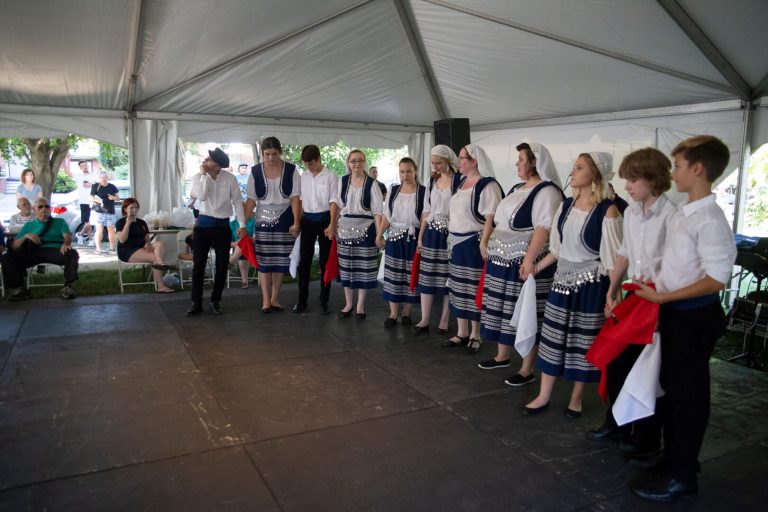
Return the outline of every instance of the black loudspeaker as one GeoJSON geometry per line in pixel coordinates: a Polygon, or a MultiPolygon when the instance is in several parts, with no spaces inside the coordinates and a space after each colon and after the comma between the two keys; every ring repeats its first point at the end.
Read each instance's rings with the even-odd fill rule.
{"type": "Polygon", "coordinates": [[[452,148],[458,156],[458,154],[462,147],[470,143],[470,127],[468,118],[454,118],[450,119],[439,120],[434,122],[434,132],[435,144],[444,144],[452,148]]]}

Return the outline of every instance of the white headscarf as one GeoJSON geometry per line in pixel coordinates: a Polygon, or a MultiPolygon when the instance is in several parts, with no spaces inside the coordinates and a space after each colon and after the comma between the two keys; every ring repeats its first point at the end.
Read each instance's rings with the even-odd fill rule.
{"type": "Polygon", "coordinates": [[[552,182],[562,189],[562,185],[560,181],[558,173],[548,149],[540,143],[527,143],[536,157],[536,167],[538,175],[544,180],[547,180],[552,182]]]}
{"type": "Polygon", "coordinates": [[[455,171],[458,169],[458,159],[456,154],[453,149],[446,145],[441,144],[434,146],[431,150],[431,155],[436,156],[447,159],[451,168],[455,171]]]}
{"type": "Polygon", "coordinates": [[[607,190],[607,184],[610,182],[614,175],[613,168],[613,159],[611,154],[604,152],[589,152],[588,154],[590,155],[602,177],[604,185],[607,190]]]}
{"type": "Polygon", "coordinates": [[[491,162],[485,151],[479,146],[475,144],[469,144],[463,147],[472,158],[476,160],[479,172],[483,177],[495,177],[493,167],[491,162]]]}

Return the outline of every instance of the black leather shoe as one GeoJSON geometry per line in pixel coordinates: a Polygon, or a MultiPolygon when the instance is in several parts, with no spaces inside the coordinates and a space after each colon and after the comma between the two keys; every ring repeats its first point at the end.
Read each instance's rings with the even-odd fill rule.
{"type": "Polygon", "coordinates": [[[221,315],[222,311],[218,302],[211,302],[209,306],[209,310],[212,314],[217,315],[221,315]]]}
{"type": "Polygon", "coordinates": [[[643,498],[654,501],[671,501],[681,496],[696,494],[698,489],[696,481],[688,482],[669,477],[661,477],[644,483],[631,485],[632,492],[643,498]]]}
{"type": "Polygon", "coordinates": [[[321,302],[321,307],[322,315],[329,315],[330,313],[330,308],[327,302],[321,302]]]}
{"type": "Polygon", "coordinates": [[[534,416],[539,414],[545,411],[549,406],[549,402],[541,406],[533,408],[531,407],[525,406],[523,410],[523,415],[528,416],[534,416]]]}
{"type": "Polygon", "coordinates": [[[429,331],[429,325],[421,327],[423,326],[414,325],[412,329],[413,329],[416,334],[421,334],[430,332],[429,331]]]}
{"type": "Polygon", "coordinates": [[[581,417],[582,413],[582,411],[578,411],[574,410],[569,407],[567,407],[564,413],[565,418],[570,419],[577,419],[581,417]]]}
{"type": "Polygon", "coordinates": [[[599,442],[624,438],[625,434],[621,429],[602,425],[601,427],[591,430],[586,433],[586,438],[591,441],[599,442]]]}
{"type": "Polygon", "coordinates": [[[201,306],[193,305],[190,309],[185,312],[185,316],[187,317],[191,317],[196,315],[202,313],[202,308],[201,306]]]}
{"type": "Polygon", "coordinates": [[[295,313],[299,313],[307,309],[307,305],[306,304],[296,303],[292,308],[292,312],[295,313]]]}
{"type": "Polygon", "coordinates": [[[384,327],[391,327],[397,325],[397,319],[391,317],[387,317],[384,322],[384,327]]]}
{"type": "Polygon", "coordinates": [[[340,311],[339,310],[338,317],[339,318],[341,319],[350,317],[352,314],[352,310],[346,311],[342,311],[344,310],[340,311]]]}
{"type": "Polygon", "coordinates": [[[401,319],[401,325],[406,326],[412,325],[412,320],[410,316],[402,316],[401,319]]]}
{"type": "Polygon", "coordinates": [[[366,318],[366,313],[364,312],[362,313],[356,313],[355,315],[356,319],[363,320],[366,318]]]}

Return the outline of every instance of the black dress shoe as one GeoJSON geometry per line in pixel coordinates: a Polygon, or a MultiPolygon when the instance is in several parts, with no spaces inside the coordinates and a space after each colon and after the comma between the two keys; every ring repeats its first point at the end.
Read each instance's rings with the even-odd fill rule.
{"type": "Polygon", "coordinates": [[[582,413],[581,411],[577,411],[572,409],[569,407],[567,407],[564,413],[564,416],[568,419],[577,419],[581,417],[582,413]]]}
{"type": "Polygon", "coordinates": [[[307,305],[306,304],[296,303],[292,308],[292,312],[295,313],[299,313],[307,309],[307,305]]]}
{"type": "Polygon", "coordinates": [[[324,315],[329,315],[330,313],[330,308],[327,302],[321,302],[321,314],[324,315]]]}
{"type": "Polygon", "coordinates": [[[384,322],[384,327],[391,327],[396,325],[397,323],[397,319],[391,317],[387,317],[384,322]]]}
{"type": "Polygon", "coordinates": [[[283,312],[285,308],[279,305],[275,306],[276,305],[271,305],[270,308],[271,311],[278,312],[283,312]]]}
{"type": "Polygon", "coordinates": [[[212,314],[217,315],[221,315],[222,311],[218,302],[211,302],[209,306],[209,309],[212,314]]]}
{"type": "Polygon", "coordinates": [[[601,427],[591,430],[586,433],[586,437],[588,440],[596,442],[619,439],[624,437],[625,433],[622,429],[603,425],[601,427]]]}
{"type": "Polygon", "coordinates": [[[449,329],[446,329],[438,328],[437,332],[440,334],[447,334],[448,330],[449,329]]]}
{"type": "Polygon", "coordinates": [[[262,314],[268,314],[272,311],[270,307],[263,307],[261,310],[262,314]]]}
{"type": "Polygon", "coordinates": [[[185,316],[188,317],[194,316],[198,314],[202,313],[202,308],[201,306],[193,305],[190,309],[185,312],[185,316]]]}
{"type": "Polygon", "coordinates": [[[407,326],[412,325],[412,320],[410,316],[402,316],[401,319],[401,323],[403,326],[407,326]]]}
{"type": "Polygon", "coordinates": [[[523,415],[530,416],[534,416],[539,414],[545,411],[549,406],[549,402],[541,406],[537,407],[531,407],[525,406],[523,410],[523,415]]]}
{"type": "Polygon", "coordinates": [[[430,332],[429,331],[429,326],[424,326],[422,327],[414,324],[413,329],[416,334],[421,334],[430,332]]]}
{"type": "Polygon", "coordinates": [[[355,313],[356,319],[363,320],[366,318],[366,313],[365,312],[361,313],[355,313]]]}
{"type": "Polygon", "coordinates": [[[454,337],[459,339],[454,341],[453,338],[447,340],[441,343],[440,347],[451,348],[456,347],[467,346],[470,340],[469,336],[464,337],[456,336],[454,337]]]}
{"type": "Polygon", "coordinates": [[[696,494],[698,489],[695,481],[690,482],[684,481],[669,477],[661,477],[647,482],[631,485],[632,492],[643,498],[654,501],[671,501],[681,496],[696,494]]]}
{"type": "Polygon", "coordinates": [[[346,311],[342,311],[344,310],[340,311],[339,310],[338,317],[339,318],[341,319],[350,317],[352,314],[352,310],[346,311]]]}

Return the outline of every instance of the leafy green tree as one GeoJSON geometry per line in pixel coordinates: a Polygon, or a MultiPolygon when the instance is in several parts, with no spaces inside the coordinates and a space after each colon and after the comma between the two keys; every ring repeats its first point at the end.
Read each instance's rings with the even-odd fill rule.
{"type": "Polygon", "coordinates": [[[26,166],[35,171],[36,183],[40,185],[45,197],[50,197],[53,190],[57,174],[71,147],[75,145],[80,138],[75,135],[71,134],[65,138],[0,138],[0,153],[6,160],[17,159],[22,160],[26,166]]]}
{"type": "Polygon", "coordinates": [[[98,160],[102,169],[107,169],[113,171],[117,179],[127,179],[129,171],[129,155],[126,149],[106,142],[98,141],[99,153],[98,160]]]}
{"type": "MultiPolygon", "coordinates": [[[[376,148],[350,148],[342,139],[334,145],[330,146],[319,146],[320,150],[322,162],[328,169],[333,171],[340,175],[346,174],[346,157],[352,149],[360,149],[366,156],[366,160],[370,166],[382,157],[383,150],[376,148]]],[[[304,146],[292,144],[283,144],[283,159],[297,164],[301,166],[301,151],[304,146]]]]}
{"type": "Polygon", "coordinates": [[[54,193],[67,193],[75,190],[76,186],[76,182],[68,175],[61,169],[57,174],[53,190],[54,193]]]}

